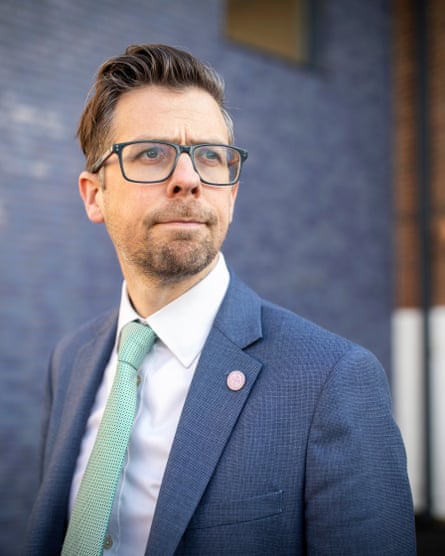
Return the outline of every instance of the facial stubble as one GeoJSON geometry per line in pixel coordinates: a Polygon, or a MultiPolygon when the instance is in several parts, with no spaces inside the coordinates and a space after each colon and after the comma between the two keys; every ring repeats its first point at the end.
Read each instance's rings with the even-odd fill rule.
{"type": "Polygon", "coordinates": [[[218,221],[214,213],[210,210],[196,209],[180,205],[173,211],[169,209],[167,219],[164,211],[159,211],[146,218],[143,224],[144,229],[143,240],[136,240],[131,243],[131,248],[121,250],[127,262],[142,274],[150,278],[158,280],[165,284],[177,283],[184,279],[198,274],[211,264],[217,255],[223,241],[218,241],[218,235],[217,231],[218,221]],[[175,219],[192,219],[200,223],[200,230],[171,230],[159,236],[158,231],[165,221],[175,219]]]}

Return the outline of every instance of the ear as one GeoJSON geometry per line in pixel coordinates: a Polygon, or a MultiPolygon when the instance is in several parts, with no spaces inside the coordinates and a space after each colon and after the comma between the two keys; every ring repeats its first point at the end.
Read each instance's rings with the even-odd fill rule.
{"type": "Polygon", "coordinates": [[[98,174],[94,174],[83,170],[79,177],[79,189],[80,195],[83,201],[88,218],[94,223],[104,223],[103,204],[103,189],[100,184],[98,174]]]}
{"type": "Polygon", "coordinates": [[[239,183],[238,181],[232,188],[229,194],[230,195],[229,204],[230,202],[229,209],[229,220],[230,224],[232,222],[235,204],[236,199],[238,191],[239,183]]]}

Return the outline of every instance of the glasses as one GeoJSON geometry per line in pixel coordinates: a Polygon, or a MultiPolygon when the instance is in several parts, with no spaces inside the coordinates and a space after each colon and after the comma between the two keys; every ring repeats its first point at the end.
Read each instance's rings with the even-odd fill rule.
{"type": "Polygon", "coordinates": [[[249,155],[246,150],[229,145],[208,143],[192,145],[180,145],[163,141],[155,141],[140,140],[114,144],[92,167],[92,173],[98,172],[108,158],[115,152],[118,156],[122,175],[127,181],[147,184],[162,182],[168,179],[174,172],[180,155],[185,152],[190,156],[194,170],[199,175],[201,182],[209,185],[222,186],[233,185],[239,181],[242,165],[249,155]]]}

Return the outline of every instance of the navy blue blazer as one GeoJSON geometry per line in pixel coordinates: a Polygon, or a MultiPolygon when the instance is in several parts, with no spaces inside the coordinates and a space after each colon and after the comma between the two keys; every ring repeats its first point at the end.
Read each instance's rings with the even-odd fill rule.
{"type": "MultiPolygon", "coordinates": [[[[146,552],[146,556],[199,555],[382,555],[415,555],[415,540],[412,501],[407,478],[405,454],[399,431],[392,417],[388,385],[384,370],[370,352],[258,297],[233,275],[230,285],[202,353],[183,410],[165,472],[146,552]],[[240,391],[231,391],[225,383],[228,373],[240,369],[248,379],[240,391]]],[[[70,484],[86,423],[114,341],[117,317],[116,311],[89,323],[65,339],[56,348],[50,364],[41,485],[29,523],[25,554],[47,556],[59,554],[65,534],[70,484]]]]}

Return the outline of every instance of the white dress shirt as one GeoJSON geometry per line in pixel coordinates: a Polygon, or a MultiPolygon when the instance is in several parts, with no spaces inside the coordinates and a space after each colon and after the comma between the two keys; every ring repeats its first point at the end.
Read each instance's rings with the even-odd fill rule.
{"type": "Polygon", "coordinates": [[[114,501],[104,551],[106,555],[133,556],[144,555],[163,475],[186,396],[203,347],[229,283],[229,273],[221,253],[217,265],[205,278],[181,296],[146,319],[141,318],[134,310],[129,300],[125,282],[123,283],[115,347],[108,363],[87,424],[72,481],[70,499],[70,514],[93,446],[114,378],[117,364],[117,343],[122,326],[133,320],[147,322],[159,337],[139,370],[138,404],[126,459],[114,501]]]}

